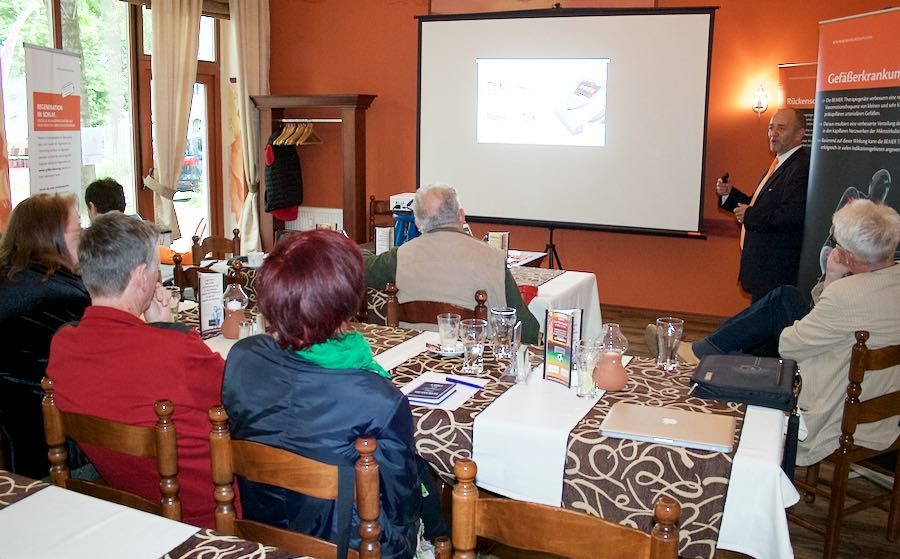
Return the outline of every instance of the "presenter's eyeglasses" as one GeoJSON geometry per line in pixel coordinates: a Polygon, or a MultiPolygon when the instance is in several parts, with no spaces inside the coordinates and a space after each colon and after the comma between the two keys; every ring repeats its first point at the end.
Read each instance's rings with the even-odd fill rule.
{"type": "Polygon", "coordinates": [[[833,248],[837,247],[841,247],[842,245],[835,239],[833,231],[829,233],[829,235],[826,240],[826,244],[831,247],[833,248]]]}

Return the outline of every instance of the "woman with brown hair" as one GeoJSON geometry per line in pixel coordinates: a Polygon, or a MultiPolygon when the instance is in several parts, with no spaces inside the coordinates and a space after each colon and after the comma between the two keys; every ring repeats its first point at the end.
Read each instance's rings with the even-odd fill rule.
{"type": "Polygon", "coordinates": [[[41,478],[46,476],[49,469],[43,437],[43,428],[40,403],[42,396],[40,385],[47,363],[51,338],[58,328],[68,322],[80,319],[86,307],[90,305],[90,297],[78,274],[77,249],[81,228],[76,199],[72,196],[39,194],[22,201],[13,211],[0,243],[0,334],[5,350],[0,365],[0,425],[9,460],[6,468],[29,477],[41,478]]]}

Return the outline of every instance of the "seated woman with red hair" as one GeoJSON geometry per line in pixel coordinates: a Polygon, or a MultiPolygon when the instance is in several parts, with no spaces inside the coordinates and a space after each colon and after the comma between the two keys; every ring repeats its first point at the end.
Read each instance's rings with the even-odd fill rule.
{"type": "MultiPolygon", "coordinates": [[[[231,349],[226,363],[222,400],[229,416],[232,437],[282,448],[315,460],[337,465],[340,471],[351,471],[358,456],[353,446],[357,436],[375,436],[381,481],[381,543],[384,558],[415,557],[420,518],[426,518],[425,538],[448,534],[440,514],[440,505],[424,462],[415,455],[412,415],[405,396],[390,382],[390,374],[374,361],[368,342],[348,324],[364,301],[366,288],[361,253],[353,241],[328,230],[316,230],[283,238],[268,255],[256,278],[258,305],[274,333],[242,339],[231,349]],[[429,498],[423,498],[423,489],[428,489],[429,498]]],[[[304,533],[352,547],[358,547],[358,516],[352,512],[352,485],[348,501],[324,501],[269,486],[239,480],[244,517],[304,533]]]]}

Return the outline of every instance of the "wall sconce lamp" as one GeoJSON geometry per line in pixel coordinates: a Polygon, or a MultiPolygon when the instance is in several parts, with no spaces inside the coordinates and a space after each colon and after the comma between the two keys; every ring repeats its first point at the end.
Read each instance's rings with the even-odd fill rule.
{"type": "Polygon", "coordinates": [[[753,96],[752,109],[757,115],[758,119],[760,118],[761,114],[767,110],[768,106],[768,98],[766,92],[761,85],[755,92],[753,96]]]}

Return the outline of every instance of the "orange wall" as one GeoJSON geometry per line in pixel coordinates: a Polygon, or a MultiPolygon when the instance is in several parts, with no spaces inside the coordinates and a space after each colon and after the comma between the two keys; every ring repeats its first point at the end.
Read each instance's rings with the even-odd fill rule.
{"type": "MultiPolygon", "coordinates": [[[[367,114],[367,190],[378,198],[415,189],[417,53],[417,15],[427,15],[428,0],[271,0],[271,94],[371,93],[378,96],[367,114]]],[[[719,0],[715,21],[709,111],[705,219],[731,219],[717,210],[713,186],[717,176],[729,170],[732,182],[752,189],[769,160],[764,134],[772,109],[759,120],[749,107],[752,93],[762,82],[769,92],[770,106],[777,104],[778,63],[816,61],[818,21],[881,9],[890,3],[884,0],[794,0],[789,2],[733,0],[719,0]]],[[[738,236],[710,236],[705,240],[565,230],[557,230],[554,238],[564,268],[591,271],[597,275],[602,305],[620,305],[727,316],[745,307],[749,301],[737,285],[738,236]]],[[[325,144],[300,148],[304,181],[304,205],[341,207],[339,130],[322,125],[317,129],[325,144]]],[[[510,231],[513,247],[542,251],[548,237],[544,229],[503,226],[510,231]]],[[[659,7],[694,6],[696,1],[658,0],[659,7]]],[[[479,235],[491,228],[487,225],[473,224],[473,230],[479,235]]]]}

